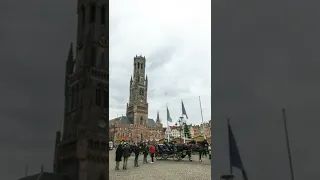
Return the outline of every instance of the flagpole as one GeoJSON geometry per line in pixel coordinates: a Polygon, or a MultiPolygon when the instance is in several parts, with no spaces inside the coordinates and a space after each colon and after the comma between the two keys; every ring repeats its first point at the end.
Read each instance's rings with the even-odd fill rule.
{"type": "MultiPolygon", "coordinates": [[[[185,134],[186,136],[185,131],[185,126],[183,121],[184,119],[183,113],[182,111],[182,115],[181,118],[182,116],[181,122],[182,120],[183,129],[183,133],[184,137],[183,135],[184,141],[184,145],[185,143],[185,134]]],[[[183,103],[182,98],[181,100],[182,105],[183,103]]]]}
{"type": "Polygon", "coordinates": [[[287,127],[287,123],[285,109],[282,109],[283,116],[284,126],[285,133],[286,139],[287,150],[288,152],[289,163],[291,178],[291,180],[294,180],[294,175],[292,162],[291,153],[289,139],[287,127]]]}
{"type": "Polygon", "coordinates": [[[203,115],[202,108],[200,96],[199,97],[199,101],[201,114],[202,122],[202,132],[203,134],[201,135],[204,135],[204,139],[206,139],[204,131],[204,126],[203,122],[204,124],[203,115]]]}
{"type": "MultiPolygon", "coordinates": [[[[167,141],[170,142],[169,140],[170,136],[169,131],[169,127],[168,114],[168,107],[166,102],[167,114],[167,128],[168,136],[167,141]]],[[[171,130],[170,129],[170,131],[171,131],[171,130]]]]}
{"type": "Polygon", "coordinates": [[[230,174],[232,177],[233,173],[233,169],[231,161],[231,152],[232,146],[231,148],[230,137],[231,139],[229,132],[230,120],[227,116],[226,118],[227,120],[228,134],[228,140],[229,144],[228,142],[229,146],[229,162],[230,174]]]}

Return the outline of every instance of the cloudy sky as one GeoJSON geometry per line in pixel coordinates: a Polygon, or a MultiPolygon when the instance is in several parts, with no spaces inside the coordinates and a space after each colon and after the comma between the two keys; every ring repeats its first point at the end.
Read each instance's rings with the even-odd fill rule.
{"type": "MultiPolygon", "coordinates": [[[[0,117],[2,124],[0,128],[0,179],[17,179],[25,174],[25,164],[29,163],[29,175],[40,171],[41,164],[44,164],[45,171],[51,171],[52,167],[55,132],[63,118],[63,97],[65,63],[70,42],[76,38],[76,0],[68,1],[57,0],[53,1],[43,1],[39,0],[27,1],[18,1],[2,0],[0,4],[0,21],[2,25],[0,29],[0,58],[2,63],[0,67],[0,90],[1,94],[0,109],[0,117]]],[[[110,41],[111,79],[111,117],[124,113],[129,91],[129,81],[132,70],[132,60],[137,53],[146,56],[148,65],[147,70],[150,85],[149,89],[150,117],[156,117],[156,112],[159,108],[161,117],[165,120],[165,102],[169,105],[173,120],[180,116],[180,98],[184,99],[187,112],[192,123],[199,123],[201,118],[198,100],[198,96],[201,96],[205,120],[211,119],[210,104],[210,1],[204,1],[200,4],[191,4],[191,1],[183,1],[184,5],[179,1],[172,2],[164,1],[155,4],[145,1],[119,1],[113,0],[111,4],[111,25],[110,29],[111,37],[110,41]]]]}
{"type": "Polygon", "coordinates": [[[188,116],[189,116],[188,123],[197,124],[201,123],[201,114],[199,102],[200,95],[203,109],[204,120],[207,121],[211,119],[211,78],[210,74],[211,70],[211,14],[210,0],[204,0],[198,3],[191,0],[177,0],[173,1],[167,0],[161,1],[139,0],[112,0],[110,3],[110,109],[110,117],[119,116],[126,113],[126,104],[129,98],[129,85],[130,77],[133,72],[133,59],[135,55],[141,55],[145,56],[147,65],[146,70],[149,82],[148,92],[149,114],[149,118],[156,118],[157,110],[159,110],[162,121],[166,126],[166,103],[168,103],[169,108],[174,124],[181,115],[181,99],[183,99],[188,116]]]}
{"type": "MultiPolygon", "coordinates": [[[[212,37],[212,84],[213,154],[212,174],[218,180],[218,176],[229,171],[228,159],[227,128],[224,116],[229,116],[248,175],[250,180],[290,179],[281,108],[286,108],[287,114],[289,135],[291,139],[291,149],[296,179],[320,179],[319,168],[319,154],[320,148],[319,141],[320,133],[319,129],[320,123],[319,107],[320,97],[320,55],[319,51],[320,43],[319,3],[315,1],[303,1],[294,0],[290,1],[274,0],[263,1],[249,0],[217,0],[213,2],[212,37]]],[[[235,175],[241,180],[239,171],[235,171],[235,175]]]]}

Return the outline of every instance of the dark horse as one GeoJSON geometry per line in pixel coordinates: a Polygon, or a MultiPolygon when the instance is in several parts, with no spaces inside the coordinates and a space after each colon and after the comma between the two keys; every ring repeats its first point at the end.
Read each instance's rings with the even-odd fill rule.
{"type": "Polygon", "coordinates": [[[134,153],[134,151],[137,147],[139,150],[141,154],[142,151],[143,143],[139,143],[135,144],[130,144],[130,148],[129,152],[130,154],[134,153]]]}
{"type": "Polygon", "coordinates": [[[188,147],[190,148],[192,154],[196,153],[205,152],[203,151],[208,152],[208,144],[206,140],[204,140],[199,142],[193,141],[192,141],[188,143],[188,147]]]}
{"type": "Polygon", "coordinates": [[[190,162],[191,160],[192,162],[191,153],[192,151],[189,145],[188,144],[184,144],[182,143],[180,144],[174,144],[173,146],[176,152],[179,153],[181,159],[182,159],[187,156],[188,156],[190,162]]]}

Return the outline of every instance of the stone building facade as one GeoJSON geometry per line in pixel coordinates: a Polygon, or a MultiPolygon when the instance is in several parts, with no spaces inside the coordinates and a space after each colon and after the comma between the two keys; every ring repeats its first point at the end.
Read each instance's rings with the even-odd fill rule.
{"type": "Polygon", "coordinates": [[[108,14],[109,4],[108,0],[97,0],[93,1],[85,0],[78,0],[77,11],[78,15],[77,44],[75,56],[71,44],[66,64],[65,87],[65,98],[64,119],[62,132],[58,130],[56,137],[54,159],[54,173],[67,175],[72,180],[108,180],[108,158],[109,154],[108,145],[108,111],[109,101],[108,82],[109,78],[108,55],[108,14]]]}
{"type": "Polygon", "coordinates": [[[129,101],[126,106],[126,116],[117,117],[109,121],[109,136],[110,140],[116,143],[120,141],[123,137],[130,142],[149,141],[157,141],[163,137],[163,126],[160,120],[159,113],[157,113],[157,117],[156,121],[148,117],[148,78],[145,71],[146,63],[146,58],[142,56],[135,56],[133,62],[133,75],[130,80],[130,86],[129,101]]]}

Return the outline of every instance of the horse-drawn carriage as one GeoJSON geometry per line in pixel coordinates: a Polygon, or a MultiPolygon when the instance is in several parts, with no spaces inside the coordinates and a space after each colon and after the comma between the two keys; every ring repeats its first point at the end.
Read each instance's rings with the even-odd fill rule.
{"type": "Polygon", "coordinates": [[[165,159],[171,158],[176,161],[178,161],[182,159],[186,156],[188,155],[189,156],[189,160],[192,161],[191,159],[191,155],[190,150],[188,147],[183,144],[176,144],[178,145],[170,144],[172,145],[166,144],[158,144],[156,147],[156,151],[155,156],[157,160],[163,160],[161,159],[167,160],[165,159]]]}

